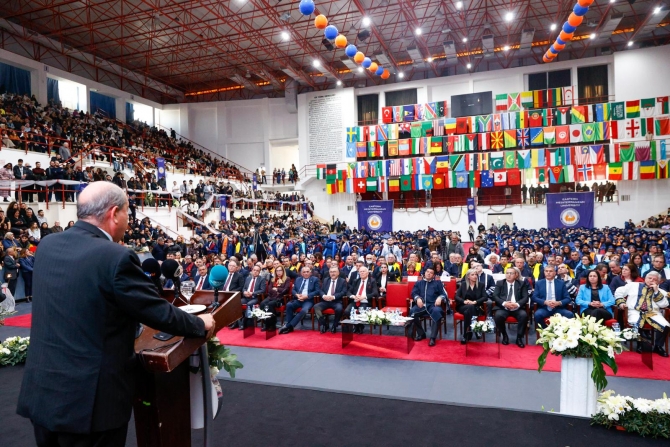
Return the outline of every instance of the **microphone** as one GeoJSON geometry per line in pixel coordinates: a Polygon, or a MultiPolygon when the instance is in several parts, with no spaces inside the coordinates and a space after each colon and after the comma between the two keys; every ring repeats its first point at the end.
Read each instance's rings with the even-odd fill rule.
{"type": "MultiPolygon", "coordinates": [[[[171,279],[174,285],[175,299],[181,299],[179,290],[180,286],[180,278],[183,272],[182,267],[177,261],[173,260],[165,260],[161,265],[161,271],[163,275],[166,279],[171,279]]],[[[189,303],[184,302],[185,304],[189,303]]]]}
{"type": "Polygon", "coordinates": [[[211,270],[209,276],[209,281],[214,289],[214,296],[212,306],[212,310],[216,309],[219,305],[218,295],[220,288],[224,287],[224,286],[229,274],[228,270],[225,266],[221,265],[215,265],[211,270]]]}
{"type": "Polygon", "coordinates": [[[161,273],[161,267],[157,260],[153,258],[148,258],[142,262],[142,268],[144,272],[149,278],[156,287],[159,292],[159,294],[162,287],[160,279],[161,273]]]}

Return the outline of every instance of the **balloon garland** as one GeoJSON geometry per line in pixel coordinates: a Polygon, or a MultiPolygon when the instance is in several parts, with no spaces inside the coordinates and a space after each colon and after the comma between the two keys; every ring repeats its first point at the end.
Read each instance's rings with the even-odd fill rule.
{"type": "MultiPolygon", "coordinates": [[[[378,76],[385,80],[390,77],[390,72],[376,62],[374,62],[357,49],[355,45],[349,44],[347,38],[338,31],[337,27],[333,25],[329,25],[327,17],[322,14],[315,16],[314,23],[315,28],[324,31],[324,37],[328,40],[334,43],[335,47],[339,49],[345,49],[345,53],[348,57],[353,59],[356,64],[360,65],[371,73],[378,76]]],[[[314,13],[316,8],[313,0],[300,0],[299,9],[302,15],[309,16],[314,13]]]]}
{"type": "Polygon", "coordinates": [[[543,62],[547,63],[552,62],[565,47],[567,43],[573,39],[574,33],[579,25],[583,22],[584,16],[589,10],[590,5],[592,4],[594,0],[578,0],[567,20],[563,25],[558,37],[543,56],[543,62]]]}

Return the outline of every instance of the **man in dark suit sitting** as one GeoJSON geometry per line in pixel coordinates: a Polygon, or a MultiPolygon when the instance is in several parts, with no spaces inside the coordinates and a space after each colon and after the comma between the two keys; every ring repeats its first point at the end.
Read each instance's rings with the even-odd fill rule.
{"type": "Polygon", "coordinates": [[[214,326],[213,316],[208,313],[195,316],[183,312],[160,297],[154,284],[144,273],[137,255],[117,242],[122,241],[128,225],[128,201],[125,191],[110,182],[90,183],[80,194],[77,205],[78,222],[68,231],[49,236],[40,241],[41,248],[35,257],[30,355],[26,363],[17,412],[33,422],[37,446],[73,445],[120,447],[125,446],[128,422],[131,415],[136,372],[139,367],[134,350],[135,333],[139,322],[168,333],[190,337],[205,337],[214,326]]]}
{"type": "Polygon", "coordinates": [[[538,305],[535,315],[535,320],[542,329],[546,327],[545,319],[557,314],[559,314],[567,318],[574,318],[573,312],[569,311],[566,307],[571,301],[566,283],[561,280],[556,280],[556,268],[552,265],[548,265],[544,267],[544,278],[537,281],[532,297],[532,302],[538,305]]]}
{"type": "MultiPolygon", "coordinates": [[[[348,294],[350,302],[345,311],[345,315],[349,316],[354,308],[358,309],[367,307],[371,307],[372,300],[379,297],[379,294],[375,278],[370,277],[370,273],[367,267],[361,267],[358,271],[358,276],[355,281],[349,284],[348,294]]],[[[363,325],[356,325],[356,333],[363,333],[363,325]]]]}
{"type": "Polygon", "coordinates": [[[213,290],[209,282],[209,277],[206,265],[201,265],[198,269],[198,273],[195,275],[194,280],[196,286],[195,290],[213,290]]]}
{"type": "Polygon", "coordinates": [[[340,272],[336,265],[332,265],[329,271],[329,278],[324,280],[322,285],[321,294],[322,301],[313,306],[315,314],[318,319],[320,327],[320,333],[325,333],[328,329],[328,317],[323,315],[323,311],[327,309],[333,309],[335,312],[333,324],[330,332],[336,333],[338,324],[341,319],[343,311],[342,298],[347,294],[347,281],[340,276],[340,272]]]}
{"type": "Polygon", "coordinates": [[[425,269],[423,279],[416,282],[412,290],[413,305],[410,311],[410,315],[414,318],[414,323],[417,333],[415,340],[420,341],[426,338],[425,332],[421,326],[420,319],[424,316],[430,316],[432,320],[429,347],[435,346],[437,334],[439,327],[440,321],[444,316],[444,311],[441,306],[448,298],[442,282],[439,279],[434,281],[435,273],[434,267],[430,266],[425,269]]]}
{"type": "MultiPolygon", "coordinates": [[[[228,263],[228,269],[229,273],[223,288],[222,291],[240,292],[244,289],[245,279],[244,275],[239,271],[240,269],[239,264],[236,258],[231,258],[228,263]]],[[[241,326],[241,319],[228,326],[231,330],[241,326]]]]}
{"type": "Polygon", "coordinates": [[[521,348],[525,347],[523,340],[527,324],[528,318],[525,308],[528,301],[528,286],[526,282],[519,280],[520,274],[519,270],[515,267],[510,267],[505,271],[506,279],[497,282],[492,298],[495,304],[494,309],[494,319],[497,328],[502,335],[502,345],[508,345],[509,341],[505,325],[505,321],[510,315],[518,320],[516,344],[521,348]]]}
{"type": "MultiPolygon", "coordinates": [[[[258,304],[262,296],[266,291],[267,282],[264,276],[260,276],[261,269],[259,265],[256,265],[251,268],[250,274],[245,279],[244,285],[242,292],[241,304],[247,305],[247,309],[252,309],[254,305],[258,304]]],[[[244,329],[244,317],[240,320],[239,327],[240,331],[244,329]]]]}
{"type": "Polygon", "coordinates": [[[314,305],[314,297],[320,293],[319,281],[316,277],[312,276],[312,268],[306,265],[301,268],[301,277],[296,279],[292,293],[292,300],[286,306],[286,319],[287,323],[280,330],[279,334],[286,334],[292,332],[295,326],[301,322],[304,317],[314,305]],[[297,314],[293,315],[298,309],[302,309],[297,314]]]}

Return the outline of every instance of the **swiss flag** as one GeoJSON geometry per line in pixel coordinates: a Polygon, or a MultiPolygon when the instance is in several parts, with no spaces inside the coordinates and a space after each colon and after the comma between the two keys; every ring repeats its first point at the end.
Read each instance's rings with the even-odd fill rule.
{"type": "Polygon", "coordinates": [[[382,122],[385,123],[392,123],[393,121],[393,107],[383,107],[382,110],[382,122]]]}
{"type": "Polygon", "coordinates": [[[354,179],[354,192],[357,193],[364,193],[368,190],[367,189],[366,179],[354,179]]]}
{"type": "Polygon", "coordinates": [[[497,186],[506,186],[507,184],[507,171],[495,171],[494,174],[494,185],[497,186]]]}

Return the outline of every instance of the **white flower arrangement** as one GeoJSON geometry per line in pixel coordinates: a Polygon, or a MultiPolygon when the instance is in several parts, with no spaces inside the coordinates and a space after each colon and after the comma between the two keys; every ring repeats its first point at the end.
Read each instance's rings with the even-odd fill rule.
{"type": "Polygon", "coordinates": [[[485,320],[486,321],[480,321],[476,320],[478,321],[473,321],[471,328],[474,333],[479,334],[493,331],[495,326],[490,324],[490,322],[485,320]]]}
{"type": "Polygon", "coordinates": [[[627,341],[619,336],[611,329],[603,325],[601,320],[597,320],[593,317],[577,315],[573,318],[566,318],[557,314],[549,318],[549,325],[544,329],[538,329],[538,338],[536,343],[543,346],[544,351],[538,360],[539,367],[538,371],[542,370],[548,354],[570,357],[583,358],[593,358],[594,367],[592,377],[598,390],[603,390],[607,384],[603,367],[603,363],[608,365],[616,374],[617,366],[613,356],[621,353],[624,349],[622,342],[627,341]]]}
{"type": "Polygon", "coordinates": [[[398,312],[386,312],[377,309],[363,308],[358,312],[353,314],[351,318],[353,320],[375,325],[402,325],[413,318],[404,317],[398,312]]]}
{"type": "Polygon", "coordinates": [[[27,356],[27,352],[30,341],[30,337],[22,337],[17,336],[13,337],[6,338],[0,345],[0,366],[14,365],[25,362],[27,356]]]}
{"type": "Polygon", "coordinates": [[[631,328],[627,328],[622,331],[620,336],[627,341],[636,340],[637,340],[639,335],[638,332],[631,328]]]}
{"type": "Polygon", "coordinates": [[[258,319],[266,319],[271,317],[274,315],[270,312],[267,312],[259,308],[254,308],[252,312],[251,313],[252,316],[258,319]]]}
{"type": "Polygon", "coordinates": [[[615,426],[622,427],[627,431],[637,433],[643,436],[650,436],[654,438],[662,437],[666,439],[670,437],[670,400],[664,392],[662,399],[652,400],[627,396],[615,395],[613,390],[608,390],[599,395],[597,407],[597,411],[592,418],[592,424],[604,425],[609,428],[615,426]]]}

